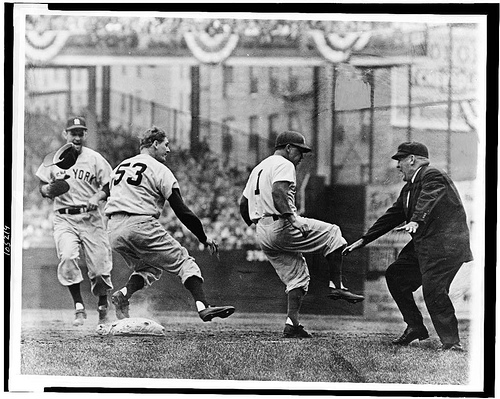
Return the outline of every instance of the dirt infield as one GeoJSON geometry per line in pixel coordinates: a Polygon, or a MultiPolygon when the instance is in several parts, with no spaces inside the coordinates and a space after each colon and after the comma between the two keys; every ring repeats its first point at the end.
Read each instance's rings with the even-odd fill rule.
{"type": "MultiPolygon", "coordinates": [[[[315,338],[303,340],[281,338],[284,316],[263,314],[235,314],[227,319],[203,323],[195,313],[166,312],[146,315],[166,328],[166,337],[142,336],[99,336],[95,331],[97,324],[97,312],[90,312],[85,324],[79,328],[71,325],[73,314],[71,310],[23,310],[20,343],[20,376],[116,377],[126,379],[197,380],[272,381],[343,383],[438,384],[465,385],[469,383],[469,353],[436,353],[439,341],[434,331],[430,328],[431,338],[402,348],[392,346],[389,341],[404,330],[403,322],[385,321],[369,321],[356,317],[303,315],[302,323],[315,338]]],[[[469,328],[467,323],[461,323],[463,345],[468,348],[469,328]]]]}

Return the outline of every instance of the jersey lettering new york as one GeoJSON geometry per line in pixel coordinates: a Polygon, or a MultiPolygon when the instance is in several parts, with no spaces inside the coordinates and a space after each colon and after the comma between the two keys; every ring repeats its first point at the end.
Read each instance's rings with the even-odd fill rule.
{"type": "Polygon", "coordinates": [[[54,209],[59,209],[72,206],[79,206],[86,205],[89,199],[102,188],[105,184],[109,182],[112,169],[108,162],[97,152],[84,146],[81,153],[78,157],[76,163],[69,170],[64,170],[54,165],[50,167],[40,166],[35,175],[43,181],[49,184],[52,180],[65,178],[70,186],[70,190],[64,194],[54,198],[54,209]]]}

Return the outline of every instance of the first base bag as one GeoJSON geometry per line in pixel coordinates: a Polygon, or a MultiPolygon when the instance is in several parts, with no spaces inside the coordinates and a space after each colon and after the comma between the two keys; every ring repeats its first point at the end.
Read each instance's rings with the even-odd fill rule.
{"type": "Polygon", "coordinates": [[[114,322],[110,324],[99,324],[96,330],[97,334],[102,335],[116,335],[121,336],[142,335],[165,336],[165,328],[158,323],[152,320],[144,318],[126,318],[114,322]]]}

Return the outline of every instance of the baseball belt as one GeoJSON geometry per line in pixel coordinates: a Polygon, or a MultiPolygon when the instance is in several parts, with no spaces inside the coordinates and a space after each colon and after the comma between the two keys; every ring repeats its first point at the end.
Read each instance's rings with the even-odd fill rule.
{"type": "Polygon", "coordinates": [[[88,209],[84,206],[79,206],[81,207],[70,207],[58,209],[56,212],[57,212],[60,214],[71,214],[69,215],[85,213],[87,210],[88,209]]]}

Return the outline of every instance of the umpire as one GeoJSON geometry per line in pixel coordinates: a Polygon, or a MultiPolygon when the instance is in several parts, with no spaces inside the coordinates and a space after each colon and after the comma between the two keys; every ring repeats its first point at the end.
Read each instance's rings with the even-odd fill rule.
{"type": "Polygon", "coordinates": [[[463,263],[473,260],[469,239],[469,232],[465,211],[455,185],[447,174],[430,165],[428,148],[419,142],[405,142],[400,145],[396,154],[392,156],[406,183],[396,201],[373,225],[359,240],[346,247],[344,254],[366,245],[403,223],[398,229],[409,233],[412,239],[401,251],[396,261],[389,266],[386,272],[386,279],[389,290],[402,314],[407,327],[403,334],[392,343],[398,345],[407,345],[415,339],[423,340],[429,336],[422,317],[413,297],[413,292],[422,286],[424,299],[436,331],[442,343],[440,350],[462,350],[458,330],[458,323],[453,305],[448,294],[451,283],[463,263]]]}

